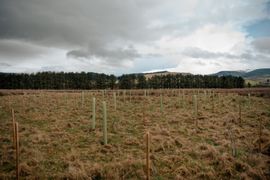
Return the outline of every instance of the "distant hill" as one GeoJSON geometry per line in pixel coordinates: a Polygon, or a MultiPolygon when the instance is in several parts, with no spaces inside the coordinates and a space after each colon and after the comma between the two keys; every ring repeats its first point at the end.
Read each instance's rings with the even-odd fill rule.
{"type": "Polygon", "coordinates": [[[220,77],[221,76],[243,76],[247,73],[244,71],[220,71],[220,72],[213,74],[210,75],[215,75],[220,77]]]}
{"type": "Polygon", "coordinates": [[[224,76],[240,76],[245,78],[258,77],[266,76],[270,76],[270,68],[263,68],[261,69],[256,69],[248,72],[244,71],[221,71],[217,73],[211,75],[224,76]]]}
{"type": "Polygon", "coordinates": [[[244,78],[246,82],[247,83],[251,84],[253,86],[270,86],[270,68],[263,68],[259,69],[256,69],[248,72],[242,71],[221,71],[217,73],[211,75],[224,76],[240,76],[244,78]]]}
{"type": "Polygon", "coordinates": [[[157,71],[159,72],[144,73],[144,75],[146,78],[147,79],[154,77],[152,76],[156,76],[171,75],[181,74],[184,75],[191,75],[191,73],[186,73],[176,72],[162,71],[157,71]]]}
{"type": "Polygon", "coordinates": [[[265,76],[263,77],[268,76],[270,76],[270,68],[261,68],[263,69],[258,69],[248,72],[243,75],[243,77],[248,77],[246,78],[253,77],[260,77],[265,76]]]}

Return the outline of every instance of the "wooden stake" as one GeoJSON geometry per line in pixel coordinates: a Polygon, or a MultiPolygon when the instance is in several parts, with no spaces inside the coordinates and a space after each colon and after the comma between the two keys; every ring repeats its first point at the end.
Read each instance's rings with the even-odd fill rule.
{"type": "Polygon", "coordinates": [[[25,97],[25,93],[23,93],[22,98],[22,105],[24,112],[25,110],[25,99],[24,101],[25,97]]]}
{"type": "Polygon", "coordinates": [[[114,105],[114,109],[116,112],[116,94],[117,93],[113,92],[114,105]]]}
{"type": "Polygon", "coordinates": [[[15,130],[16,134],[16,149],[15,147],[16,151],[16,179],[18,180],[19,178],[19,133],[18,126],[18,122],[15,123],[15,128],[16,132],[15,130]]]}
{"type": "Polygon", "coordinates": [[[107,145],[107,114],[106,103],[107,102],[103,101],[103,131],[104,145],[107,145]]]}
{"type": "Polygon", "coordinates": [[[102,90],[102,96],[103,102],[105,99],[105,92],[106,91],[102,90]]]}
{"type": "Polygon", "coordinates": [[[92,114],[93,112],[92,117],[92,128],[94,131],[95,127],[96,115],[96,101],[95,97],[93,97],[92,104],[92,114]]]}
{"type": "Polygon", "coordinates": [[[219,108],[220,107],[220,93],[216,94],[218,95],[218,106],[219,106],[217,109],[217,110],[221,109],[219,108]]]}
{"type": "MultiPolygon", "coordinates": [[[[68,103],[67,100],[67,92],[64,92],[65,103],[66,107],[68,103]]],[[[44,95],[44,94],[43,93],[43,95],[44,95]]]]}
{"type": "Polygon", "coordinates": [[[213,92],[211,96],[212,106],[212,111],[214,114],[215,108],[214,100],[214,96],[213,92]]]}
{"type": "Polygon", "coordinates": [[[179,90],[177,96],[178,102],[179,107],[178,105],[179,109],[181,105],[181,104],[180,91],[179,90]]]}
{"type": "Polygon", "coordinates": [[[160,98],[160,110],[162,114],[163,112],[163,97],[161,93],[160,98]]]}
{"type": "Polygon", "coordinates": [[[194,114],[197,119],[198,113],[198,106],[197,99],[197,95],[193,95],[193,99],[194,109],[194,114]]]}
{"type": "Polygon", "coordinates": [[[250,93],[248,95],[248,108],[250,109],[251,108],[251,104],[250,93]]]}
{"type": "Polygon", "coordinates": [[[14,109],[12,109],[12,120],[13,134],[13,143],[15,149],[16,147],[16,131],[15,118],[14,109]]]}
{"type": "Polygon", "coordinates": [[[185,95],[183,90],[182,92],[182,108],[186,107],[185,106],[185,95]]]}
{"type": "Polygon", "coordinates": [[[81,106],[83,109],[84,103],[84,92],[82,90],[81,95],[81,106]]]}
{"type": "Polygon", "coordinates": [[[239,101],[239,120],[241,126],[242,117],[241,116],[241,101],[239,101]]]}
{"type": "Polygon", "coordinates": [[[198,126],[198,106],[197,99],[197,95],[193,95],[193,99],[194,109],[194,116],[196,120],[196,123],[195,121],[196,124],[195,123],[196,126],[197,128],[198,126]]]}
{"type": "Polygon", "coordinates": [[[124,104],[126,100],[126,90],[124,90],[123,92],[124,104]]]}
{"type": "Polygon", "coordinates": [[[149,180],[150,180],[150,135],[148,131],[146,134],[146,179],[149,180]]]}

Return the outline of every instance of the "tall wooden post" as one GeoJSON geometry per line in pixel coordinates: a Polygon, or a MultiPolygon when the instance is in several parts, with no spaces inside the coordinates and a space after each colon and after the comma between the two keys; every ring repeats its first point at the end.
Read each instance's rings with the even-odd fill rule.
{"type": "Polygon", "coordinates": [[[92,106],[92,114],[93,112],[92,117],[92,128],[94,131],[95,127],[96,115],[96,101],[95,97],[93,97],[92,106]]]}
{"type": "Polygon", "coordinates": [[[16,151],[16,179],[18,180],[19,178],[19,134],[18,125],[18,121],[17,123],[16,121],[15,126],[16,132],[15,130],[16,134],[16,149],[15,147],[16,151]]]}
{"type": "Polygon", "coordinates": [[[103,131],[104,145],[108,144],[107,143],[107,114],[106,103],[107,102],[103,101],[103,131]]]}
{"type": "Polygon", "coordinates": [[[162,114],[163,112],[163,97],[161,93],[160,98],[160,110],[162,114]]]}
{"type": "Polygon", "coordinates": [[[15,116],[14,109],[12,109],[12,121],[13,135],[13,143],[15,149],[16,147],[16,131],[15,116]]]}

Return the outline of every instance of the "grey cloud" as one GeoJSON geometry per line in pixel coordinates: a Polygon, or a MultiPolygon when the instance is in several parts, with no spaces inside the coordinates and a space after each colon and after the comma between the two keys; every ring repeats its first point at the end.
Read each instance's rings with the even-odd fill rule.
{"type": "MultiPolygon", "coordinates": [[[[67,56],[90,58],[93,56],[106,58],[110,56],[112,60],[121,59],[128,59],[138,57],[138,53],[133,49],[123,49],[129,44],[140,43],[154,39],[158,37],[155,32],[147,28],[148,20],[145,16],[148,9],[145,7],[151,7],[154,1],[146,3],[143,1],[122,1],[116,0],[112,1],[102,0],[97,1],[93,0],[60,0],[56,1],[52,0],[41,1],[31,0],[16,0],[12,1],[8,0],[0,0],[0,39],[18,39],[42,46],[59,48],[68,50],[67,56]],[[112,48],[108,50],[103,47],[109,47],[116,42],[120,42],[118,47],[112,48]],[[147,6],[143,7],[145,3],[147,6]]],[[[22,51],[13,49],[13,54],[31,54],[30,49],[22,51]]],[[[6,55],[13,56],[12,52],[6,55]]]]}
{"type": "Polygon", "coordinates": [[[253,41],[252,44],[255,49],[263,53],[265,53],[270,54],[270,37],[261,37],[263,38],[258,38],[253,41]]]}
{"type": "Polygon", "coordinates": [[[0,8],[1,21],[0,38],[17,38],[26,39],[49,46],[57,45],[58,46],[71,47],[84,46],[90,43],[94,44],[98,43],[103,45],[118,39],[123,39],[133,41],[141,41],[147,39],[151,36],[151,33],[145,28],[147,23],[145,18],[143,18],[143,9],[139,9],[135,2],[131,1],[113,1],[101,0],[97,1],[91,0],[80,0],[76,1],[70,0],[60,0],[56,1],[52,0],[40,1],[33,0],[17,1],[2,0],[0,8]]]}
{"type": "Polygon", "coordinates": [[[69,51],[67,54],[68,57],[79,58],[89,58],[90,54],[88,52],[81,50],[71,50],[73,51],[69,51]]]}
{"type": "Polygon", "coordinates": [[[7,63],[1,62],[0,63],[0,67],[10,67],[11,65],[7,63]]]}
{"type": "Polygon", "coordinates": [[[45,67],[41,67],[40,71],[59,71],[57,72],[63,71],[64,67],[62,66],[43,66],[45,67]]]}
{"type": "Polygon", "coordinates": [[[250,51],[248,51],[244,53],[240,55],[239,54],[239,58],[249,60],[250,60],[254,59],[252,60],[256,59],[257,55],[250,51]]]}
{"type": "Polygon", "coordinates": [[[228,53],[217,53],[211,52],[204,50],[201,49],[196,47],[187,47],[189,48],[185,48],[182,52],[182,54],[183,54],[190,57],[195,58],[203,58],[210,59],[222,57],[231,58],[237,58],[240,56],[236,56],[228,53]]]}
{"type": "Polygon", "coordinates": [[[223,67],[221,66],[223,65],[217,62],[212,62],[213,64],[219,67],[223,67]]]}
{"type": "Polygon", "coordinates": [[[206,63],[200,60],[201,61],[195,62],[199,65],[203,65],[202,66],[206,65],[206,63]]]}
{"type": "Polygon", "coordinates": [[[160,58],[164,56],[160,53],[150,53],[142,55],[144,58],[160,58]]]}
{"type": "MultiPolygon", "coordinates": [[[[126,46],[127,44],[142,43],[160,38],[162,34],[170,34],[175,30],[181,33],[186,33],[193,29],[198,28],[202,23],[215,23],[226,22],[236,18],[238,20],[244,17],[249,17],[253,20],[253,16],[258,17],[244,10],[247,9],[255,13],[260,10],[261,3],[257,3],[251,0],[247,3],[231,2],[222,2],[222,6],[219,2],[196,2],[193,8],[192,3],[183,1],[175,1],[170,3],[160,0],[127,0],[123,1],[117,0],[76,0],[48,0],[44,1],[40,0],[0,0],[0,39],[19,39],[26,40],[35,44],[39,44],[50,47],[56,47],[66,49],[70,51],[85,49],[91,49],[91,54],[100,54],[100,47],[105,47],[116,41],[121,40],[121,45],[126,46]],[[148,28],[149,24],[156,20],[166,24],[162,27],[148,28]],[[196,14],[191,15],[190,10],[196,10],[196,14]],[[233,13],[234,16],[228,15],[233,13]]],[[[111,52],[112,55],[116,54],[111,52]]]]}
{"type": "Polygon", "coordinates": [[[6,60],[14,59],[18,59],[16,58],[22,59],[26,59],[30,57],[37,56],[45,53],[48,52],[48,49],[25,42],[16,40],[0,40],[0,53],[1,57],[8,59],[6,60]]]}
{"type": "Polygon", "coordinates": [[[100,58],[104,61],[108,61],[107,63],[112,65],[116,65],[121,62],[127,60],[129,60],[140,57],[140,54],[131,46],[127,47],[129,48],[116,48],[110,49],[102,47],[100,47],[93,51],[92,49],[84,50],[73,50],[68,52],[67,55],[68,57],[79,58],[87,58],[96,57],[100,58]]]}
{"type": "Polygon", "coordinates": [[[122,60],[130,58],[135,58],[140,57],[140,55],[136,50],[132,48],[124,49],[120,48],[120,49],[104,51],[102,54],[99,54],[103,57],[108,58],[112,57],[116,59],[122,60]]]}
{"type": "MultiPolygon", "coordinates": [[[[215,59],[223,57],[229,59],[237,59],[241,61],[246,63],[257,62],[261,61],[262,62],[269,62],[270,60],[270,56],[263,54],[258,53],[253,51],[246,51],[245,53],[237,55],[233,55],[228,53],[216,53],[207,51],[194,47],[190,47],[185,49],[182,51],[182,54],[193,58],[198,58],[211,59],[215,59]]],[[[218,66],[220,66],[220,64],[215,64],[218,66]]]]}
{"type": "Polygon", "coordinates": [[[269,66],[270,58],[270,56],[265,54],[257,53],[245,53],[241,55],[240,54],[240,58],[244,61],[242,62],[251,63],[265,63],[266,66],[269,66]]]}

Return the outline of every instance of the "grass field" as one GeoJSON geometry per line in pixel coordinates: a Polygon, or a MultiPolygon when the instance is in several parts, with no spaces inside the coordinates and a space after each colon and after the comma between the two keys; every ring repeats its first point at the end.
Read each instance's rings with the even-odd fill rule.
{"type": "Polygon", "coordinates": [[[114,106],[113,91],[107,91],[47,91],[2,91],[0,98],[0,179],[13,179],[16,174],[15,153],[12,136],[12,119],[11,108],[15,110],[15,119],[19,125],[20,150],[19,148],[20,175],[21,179],[139,179],[146,179],[146,170],[145,166],[146,156],[145,133],[149,130],[151,147],[150,151],[151,179],[270,179],[270,89],[222,90],[184,89],[186,90],[148,90],[116,91],[116,111],[114,106]],[[107,103],[108,135],[108,145],[103,145],[103,130],[102,123],[103,119],[102,106],[103,99],[107,103]],[[96,129],[91,128],[92,114],[92,98],[96,97],[96,129]],[[197,95],[198,113],[197,118],[194,108],[194,95],[197,95]],[[241,119],[239,119],[239,105],[241,109],[241,119]],[[260,123],[261,121],[261,137],[260,135],[260,123]],[[261,141],[261,150],[258,148],[261,141]]]}

